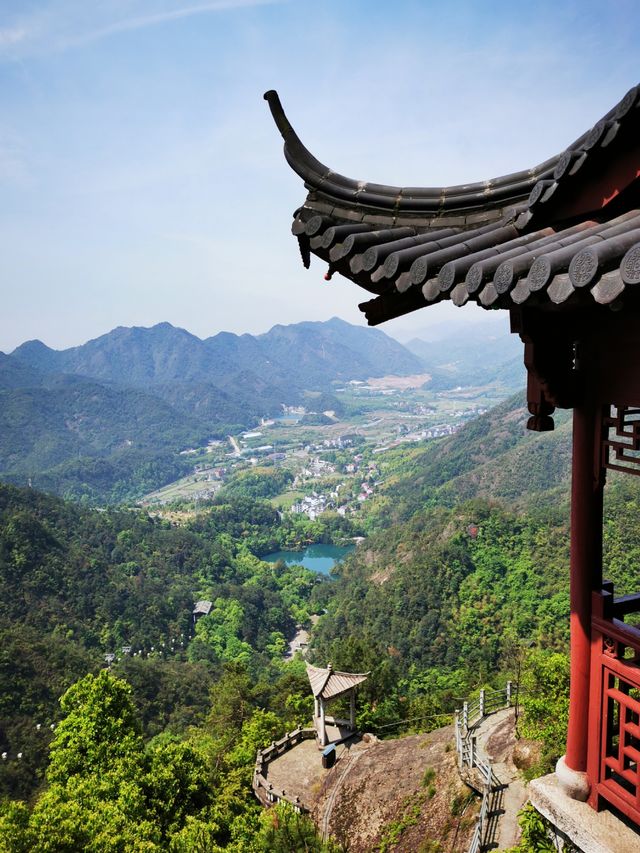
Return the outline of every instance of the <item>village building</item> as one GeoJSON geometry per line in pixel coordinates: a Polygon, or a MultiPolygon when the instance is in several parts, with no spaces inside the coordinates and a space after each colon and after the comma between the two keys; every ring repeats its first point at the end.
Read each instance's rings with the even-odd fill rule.
{"type": "Polygon", "coordinates": [[[530,169],[477,183],[446,187],[396,187],[350,179],[325,166],[307,150],[291,126],[274,91],[265,94],[283,141],[287,163],[302,179],[309,194],[295,213],[292,227],[304,266],[309,268],[312,254],[325,263],[327,281],[337,273],[370,293],[359,306],[371,326],[446,300],[460,307],[471,301],[484,308],[509,310],[512,330],[524,342],[529,430],[552,430],[554,408],[573,408],[573,438],[570,577],[571,669],[570,710],[565,754],[553,776],[530,783],[531,801],[561,832],[583,850],[640,850],[640,630],[625,620],[640,612],[640,593],[619,597],[602,575],[602,495],[608,469],[640,475],[640,87],[635,87],[591,128],[559,154],[530,169]]]}

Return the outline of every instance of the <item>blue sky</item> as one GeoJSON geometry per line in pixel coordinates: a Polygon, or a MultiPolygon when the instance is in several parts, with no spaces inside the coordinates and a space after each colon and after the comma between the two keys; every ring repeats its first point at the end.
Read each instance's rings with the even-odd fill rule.
{"type": "MultiPolygon", "coordinates": [[[[292,122],[311,151],[334,169],[355,178],[391,183],[436,185],[478,180],[532,166],[557,152],[588,128],[638,81],[640,4],[634,0],[517,3],[348,0],[269,2],[246,0],[91,0],[1,0],[0,5],[0,247],[3,291],[0,349],[7,352],[25,339],[39,338],[57,348],[77,344],[119,325],[149,325],[166,320],[204,337],[221,330],[261,332],[276,324],[338,316],[362,324],[357,307],[363,292],[337,276],[327,285],[319,262],[304,272],[289,230],[292,211],[303,201],[305,191],[282,157],[281,142],[261,94],[276,87],[292,122]]],[[[389,324],[387,330],[401,337],[420,331],[427,335],[452,318],[475,322],[482,313],[437,306],[389,324]]]]}

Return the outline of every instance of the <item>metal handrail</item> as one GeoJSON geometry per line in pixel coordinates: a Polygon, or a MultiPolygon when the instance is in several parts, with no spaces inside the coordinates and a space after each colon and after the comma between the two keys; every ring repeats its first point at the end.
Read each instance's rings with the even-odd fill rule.
{"type": "Polygon", "coordinates": [[[518,695],[518,684],[513,690],[513,684],[509,681],[504,689],[488,691],[481,690],[478,699],[471,702],[464,702],[462,711],[457,710],[455,714],[455,736],[460,769],[464,767],[477,768],[484,782],[482,802],[473,835],[467,853],[483,853],[487,844],[488,816],[493,796],[503,785],[494,772],[490,763],[485,762],[477,756],[476,740],[473,730],[484,718],[502,708],[511,708],[514,696],[518,695]]]}

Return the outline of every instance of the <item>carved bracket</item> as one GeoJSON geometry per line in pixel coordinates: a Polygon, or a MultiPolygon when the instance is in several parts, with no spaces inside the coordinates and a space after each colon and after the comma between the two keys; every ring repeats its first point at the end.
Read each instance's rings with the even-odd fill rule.
{"type": "Polygon", "coordinates": [[[556,408],[570,408],[576,403],[580,378],[576,357],[576,348],[574,335],[563,319],[551,313],[525,309],[513,310],[511,312],[511,330],[518,333],[524,343],[524,363],[528,373],[527,390],[528,411],[531,415],[526,428],[536,431],[547,431],[555,428],[551,416],[556,408]]]}

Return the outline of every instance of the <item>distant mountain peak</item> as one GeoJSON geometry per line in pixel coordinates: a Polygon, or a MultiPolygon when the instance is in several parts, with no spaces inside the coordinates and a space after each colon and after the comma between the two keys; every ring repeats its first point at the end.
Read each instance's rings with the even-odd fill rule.
{"type": "Polygon", "coordinates": [[[18,356],[22,353],[28,353],[32,354],[41,353],[51,353],[55,351],[38,339],[32,339],[21,344],[10,354],[14,356],[18,356]]]}
{"type": "Polygon", "coordinates": [[[421,367],[419,359],[384,332],[350,324],[336,316],[327,321],[307,321],[290,325],[278,324],[262,335],[238,334],[224,331],[204,340],[166,321],[150,326],[119,327],[82,345],[59,351],[52,350],[39,341],[23,344],[16,352],[16,357],[33,367],[49,373],[60,372],[141,388],[168,382],[205,382],[223,390],[235,386],[237,390],[246,385],[246,391],[260,387],[278,389],[278,395],[288,388],[292,394],[307,389],[324,389],[334,380],[417,372],[421,367]]]}

